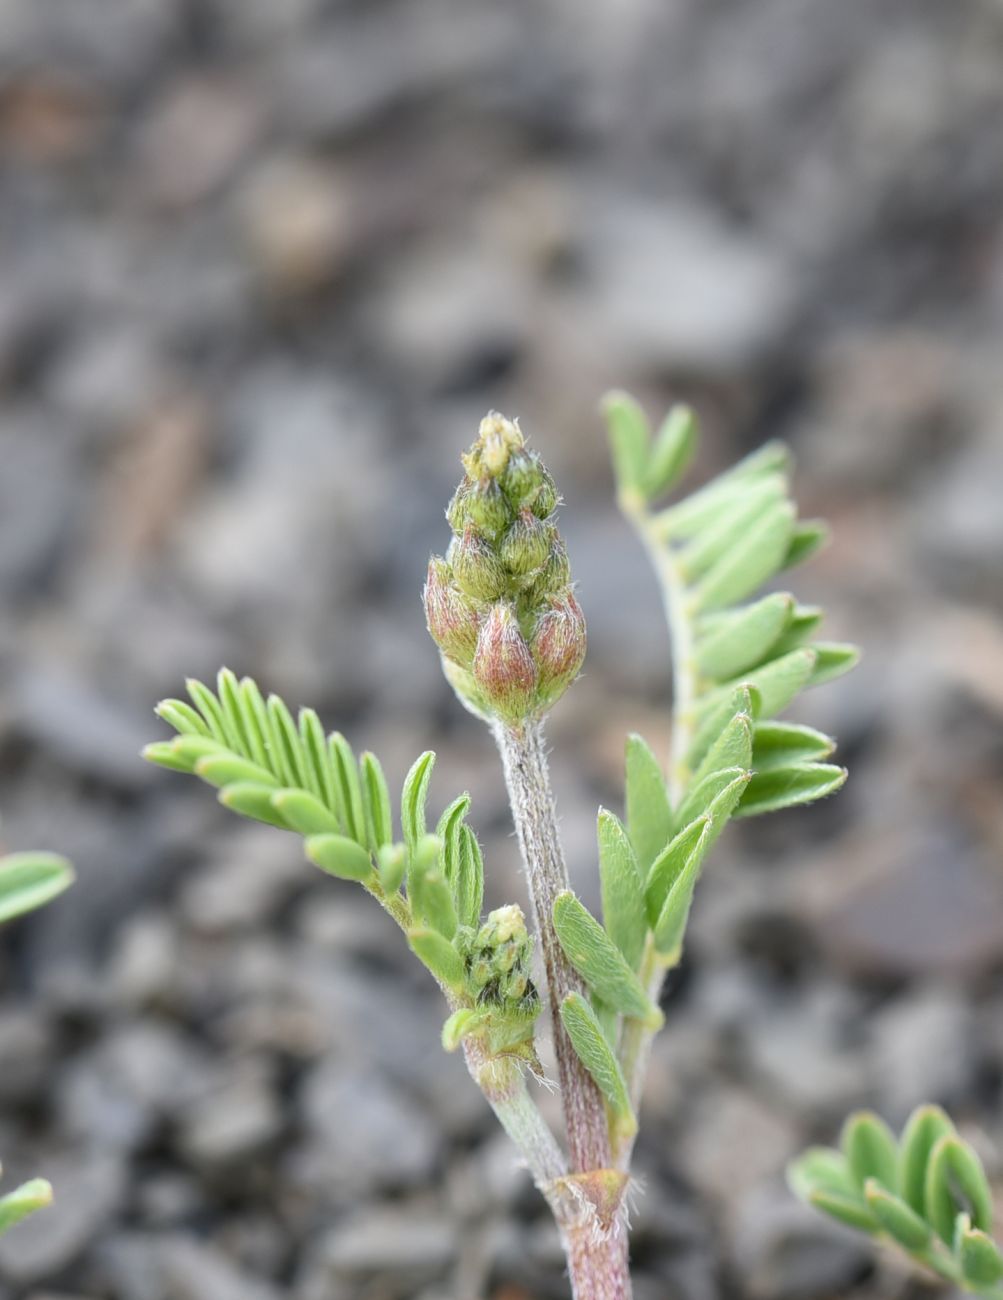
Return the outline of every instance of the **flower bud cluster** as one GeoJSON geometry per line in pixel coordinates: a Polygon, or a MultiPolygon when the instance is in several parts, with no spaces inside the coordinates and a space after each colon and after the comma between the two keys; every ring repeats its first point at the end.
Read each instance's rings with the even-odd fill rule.
{"type": "Polygon", "coordinates": [[[479,1004],[493,1004],[512,1010],[533,1011],[540,1001],[530,973],[533,944],[519,905],[508,905],[490,912],[478,931],[470,931],[466,946],[468,983],[479,1004]]]}
{"type": "Polygon", "coordinates": [[[423,597],[428,627],[441,652],[445,674],[464,703],[479,715],[516,726],[547,711],[579,673],[586,651],[585,619],[573,592],[566,549],[552,519],[559,499],[553,480],[536,453],[528,450],[517,424],[494,412],[482,420],[478,439],[462,459],[466,473],[446,512],[454,536],[445,557],[432,557],[423,597]]]}

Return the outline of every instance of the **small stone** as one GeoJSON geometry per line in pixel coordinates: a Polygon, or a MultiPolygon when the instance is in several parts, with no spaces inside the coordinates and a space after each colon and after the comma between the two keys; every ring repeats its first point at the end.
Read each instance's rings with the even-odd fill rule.
{"type": "Polygon", "coordinates": [[[230,1171],[268,1149],[281,1135],[284,1125],[284,1116],[273,1086],[263,1072],[245,1067],[189,1107],[181,1120],[178,1143],[183,1154],[198,1168],[209,1171],[230,1171]]]}
{"type": "Polygon", "coordinates": [[[452,1223],[427,1210],[415,1207],[409,1210],[374,1208],[352,1216],[330,1231],[323,1240],[319,1253],[322,1268],[332,1280],[345,1279],[362,1280],[376,1273],[388,1281],[396,1278],[405,1279],[411,1287],[433,1280],[453,1261],[457,1247],[456,1231],[452,1223]]]}
{"type": "Polygon", "coordinates": [[[891,1002],[871,1022],[872,1053],[884,1100],[881,1113],[898,1128],[916,1106],[932,1101],[949,1107],[969,1097],[975,1068],[974,1047],[980,1040],[974,1029],[970,1000],[955,989],[933,986],[912,990],[891,1002]]]}

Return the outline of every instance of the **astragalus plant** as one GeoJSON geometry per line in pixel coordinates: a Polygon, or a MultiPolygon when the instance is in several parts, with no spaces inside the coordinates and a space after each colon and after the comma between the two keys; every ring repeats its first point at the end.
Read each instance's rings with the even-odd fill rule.
{"type": "MultiPolygon", "coordinates": [[[[21,852],[0,857],[0,923],[15,918],[46,904],[69,887],[74,878],[70,864],[59,855],[37,852],[21,852]]],[[[51,1204],[54,1190],[46,1179],[34,1178],[0,1198],[0,1234],[4,1233],[31,1214],[51,1204]]]]}
{"type": "Polygon", "coordinates": [[[516,902],[482,916],[483,864],[465,793],[452,800],[429,832],[426,805],[434,754],[422,753],[403,781],[398,832],[384,771],[374,754],[356,755],[340,733],[327,734],[312,709],[293,717],[278,697],[264,698],[254,681],[221,671],[216,691],[189,681],[190,703],[168,699],[157,711],[179,734],[144,751],[154,762],[202,777],[231,810],[301,835],[307,858],[334,876],[357,882],[385,907],[442,990],[448,1009],[442,1044],[463,1052],[471,1075],[516,1146],[560,1226],[575,1300],[624,1300],[631,1295],[625,1207],[640,1099],[652,1036],[663,1026],[659,1000],[664,981],[679,962],[695,886],[711,848],[730,820],[811,802],[840,788],[846,772],[827,762],[835,744],[818,730],[775,720],[801,691],[846,671],[856,660],[851,647],[814,640],[823,614],[779,590],[754,600],[758,587],[809,556],[825,539],[822,524],[800,523],[789,493],[787,451],[772,443],[683,501],[659,507],[693,456],[697,434],[692,414],[676,407],[654,438],[638,405],[622,394],[606,401],[620,503],[652,559],[664,592],[673,654],[673,749],[667,773],[641,736],[626,738],[625,816],[600,808],[596,825],[603,918],[592,916],[570,887],[547,768],[544,725],[547,713],[578,675],[587,651],[585,618],[574,593],[567,552],[556,525],[557,487],[515,422],[491,413],[463,461],[464,475],[446,512],[452,536],[444,556],[431,559],[424,596],[426,618],[446,675],[462,703],[489,726],[498,746],[528,884],[530,924],[516,902]],[[537,1105],[538,1040],[551,1035],[565,1123],[563,1136],[554,1134],[537,1105]]]}

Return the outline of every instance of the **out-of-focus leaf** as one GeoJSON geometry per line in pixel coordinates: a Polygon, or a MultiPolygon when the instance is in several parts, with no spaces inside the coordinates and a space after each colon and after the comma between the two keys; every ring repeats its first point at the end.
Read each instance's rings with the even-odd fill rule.
{"type": "Polygon", "coordinates": [[[626,808],[628,832],[642,873],[646,873],[671,836],[673,820],[663,773],[658,761],[643,738],[635,733],[628,737],[626,748],[626,808]]]}
{"type": "Polygon", "coordinates": [[[642,487],[648,499],[656,497],[669,490],[683,474],[689,465],[696,449],[698,434],[696,419],[691,408],[677,404],[669,412],[655,437],[643,472],[642,487]]]}
{"type": "Polygon", "coordinates": [[[820,685],[840,677],[854,668],[860,659],[859,649],[853,645],[841,643],[816,642],[811,646],[816,655],[816,661],[811,675],[807,683],[808,687],[820,685]]]}
{"type": "Polygon", "coordinates": [[[869,1179],[874,1179],[887,1190],[894,1193],[898,1191],[898,1150],[895,1137],[884,1121],[871,1112],[861,1111],[849,1116],[841,1133],[841,1147],[850,1170],[861,1189],[869,1179]]]}
{"type": "Polygon", "coordinates": [[[613,391],[606,394],[603,403],[614,467],[618,483],[621,489],[643,492],[650,437],[647,418],[642,408],[630,395],[620,391],[613,391]]]}
{"type": "Polygon", "coordinates": [[[919,1214],[925,1214],[926,1200],[926,1173],[933,1149],[942,1137],[954,1134],[954,1126],[948,1115],[939,1106],[923,1105],[913,1111],[906,1124],[900,1142],[898,1162],[898,1180],[901,1194],[910,1207],[919,1214]]]}
{"type": "Polygon", "coordinates": [[[741,548],[735,548],[724,553],[704,576],[697,590],[698,609],[705,610],[726,607],[744,599],[780,570],[794,528],[795,510],[790,502],[780,502],[765,512],[749,529],[741,548]]]}
{"type": "Polygon", "coordinates": [[[38,1178],[25,1183],[10,1193],[0,1198],[0,1234],[4,1233],[33,1213],[50,1205],[53,1199],[53,1189],[48,1181],[38,1178]]]}
{"type": "Polygon", "coordinates": [[[337,819],[314,795],[304,790],[287,789],[275,791],[271,797],[272,804],[288,827],[304,836],[328,833],[341,833],[342,828],[337,819]]]}
{"type": "Polygon", "coordinates": [[[327,873],[346,880],[362,881],[368,879],[372,873],[372,864],[369,853],[353,839],[339,834],[322,834],[309,837],[305,842],[305,852],[308,859],[327,873]]]}
{"type": "Polygon", "coordinates": [[[976,1153],[956,1135],[945,1135],[938,1140],[932,1150],[926,1170],[924,1196],[926,1217],[943,1240],[951,1244],[957,1213],[968,1210],[973,1226],[986,1232],[992,1225],[992,1195],[984,1172],[976,1153]]]}
{"type": "Polygon", "coordinates": [[[790,568],[802,563],[826,544],[829,537],[829,527],[820,519],[800,522],[793,532],[787,552],[782,564],[783,569],[790,568]]]}
{"type": "Polygon", "coordinates": [[[931,1226],[905,1202],[887,1190],[877,1180],[869,1179],[865,1185],[865,1196],[870,1210],[884,1231],[908,1251],[920,1251],[926,1249],[932,1235],[931,1226]]]}
{"type": "Polygon", "coordinates": [[[73,883],[74,873],[71,864],[58,854],[35,852],[16,853],[0,858],[0,921],[6,921],[42,906],[62,893],[73,883]]]}
{"type": "Polygon", "coordinates": [[[964,1279],[973,1289],[981,1290],[996,1286],[1003,1278],[1003,1259],[994,1241],[981,1229],[970,1229],[962,1234],[957,1251],[964,1279]]]}
{"type": "Polygon", "coordinates": [[[249,782],[239,782],[222,788],[218,795],[219,802],[232,811],[250,819],[257,820],[284,830],[290,829],[284,818],[271,801],[275,790],[273,786],[249,782]]]}
{"type": "Polygon", "coordinates": [[[761,663],[784,632],[794,607],[793,598],[785,593],[773,593],[750,605],[714,618],[706,630],[698,637],[696,651],[697,665],[702,675],[717,681],[728,680],[761,663]]]}

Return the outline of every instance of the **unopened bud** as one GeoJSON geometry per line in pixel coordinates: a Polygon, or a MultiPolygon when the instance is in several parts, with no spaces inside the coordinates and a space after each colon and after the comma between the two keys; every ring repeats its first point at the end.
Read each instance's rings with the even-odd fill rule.
{"type": "Polygon", "coordinates": [[[531,712],[537,683],[537,672],[531,652],[521,632],[512,606],[504,601],[492,606],[480,630],[473,666],[474,678],[489,708],[504,721],[514,724],[524,721],[531,712]]]}
{"type": "Polygon", "coordinates": [[[545,608],[548,599],[564,592],[571,584],[571,569],[566,547],[562,539],[554,532],[552,538],[546,563],[534,579],[530,595],[536,606],[545,608]]]}
{"type": "Polygon", "coordinates": [[[477,643],[480,621],[476,612],[452,581],[450,566],[442,558],[434,557],[429,564],[427,580],[423,593],[423,599],[428,630],[443,654],[467,668],[471,667],[477,643]]]}
{"type": "Polygon", "coordinates": [[[553,479],[548,471],[544,467],[543,474],[543,480],[539,490],[532,502],[532,511],[540,519],[547,519],[555,510],[558,504],[559,496],[553,479]]]}
{"type": "Polygon", "coordinates": [[[547,561],[550,551],[553,530],[536,517],[528,508],[524,508],[505,534],[500,545],[500,556],[507,569],[518,577],[526,576],[540,569],[547,561]]]}
{"type": "Polygon", "coordinates": [[[531,506],[543,487],[545,470],[537,454],[521,450],[511,454],[501,479],[501,485],[513,508],[520,509],[525,506],[531,506]]]}
{"type": "Polygon", "coordinates": [[[496,480],[491,477],[473,485],[465,497],[463,508],[466,520],[470,522],[478,533],[492,540],[496,539],[510,524],[512,517],[511,509],[496,480]]]}
{"type": "Polygon", "coordinates": [[[462,535],[453,541],[447,555],[456,585],[466,594],[475,599],[485,601],[494,600],[504,592],[508,581],[503,564],[490,545],[475,532],[472,526],[468,524],[462,535]]]}
{"type": "Polygon", "coordinates": [[[587,643],[585,619],[580,606],[571,591],[567,590],[563,595],[551,598],[550,607],[539,619],[531,642],[531,652],[538,672],[540,701],[543,708],[550,707],[564,692],[580,671],[585,657],[587,643]]]}

